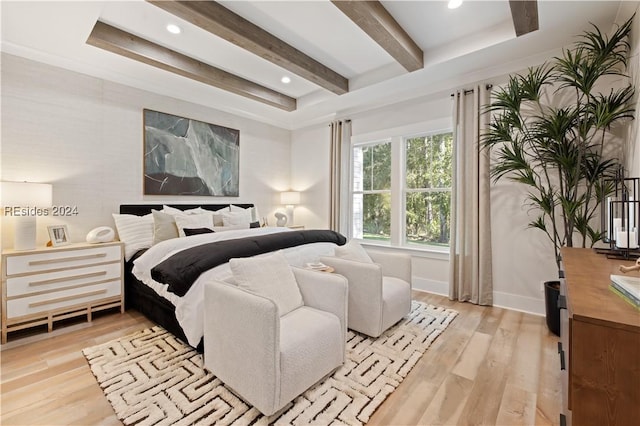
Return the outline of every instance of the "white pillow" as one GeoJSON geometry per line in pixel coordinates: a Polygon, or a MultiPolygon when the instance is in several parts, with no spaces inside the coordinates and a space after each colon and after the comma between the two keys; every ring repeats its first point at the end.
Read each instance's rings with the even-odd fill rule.
{"type": "Polygon", "coordinates": [[[230,259],[229,264],[235,281],[238,286],[249,291],[268,298],[274,301],[278,307],[280,317],[303,305],[303,300],[294,275],[289,264],[280,250],[272,254],[258,257],[230,259]]]}
{"type": "Polygon", "coordinates": [[[143,216],[139,216],[127,214],[112,214],[118,233],[119,238],[124,244],[125,261],[127,261],[138,251],[142,249],[151,247],[153,243],[154,222],[151,214],[143,216]]]}
{"type": "Polygon", "coordinates": [[[179,237],[185,237],[184,228],[206,228],[213,229],[213,215],[210,213],[205,213],[201,214],[175,215],[175,221],[178,229],[179,237]]]}
{"type": "Polygon", "coordinates": [[[207,212],[208,211],[200,207],[198,207],[193,209],[183,210],[165,205],[163,205],[163,207],[162,212],[168,214],[174,215],[183,214],[189,215],[196,214],[202,214],[207,212]]]}
{"type": "Polygon", "coordinates": [[[250,213],[250,222],[255,222],[260,220],[257,207],[250,207],[246,209],[243,208],[235,205],[230,205],[230,211],[234,212],[249,211],[250,213]]]}
{"type": "Polygon", "coordinates": [[[370,263],[374,263],[370,257],[362,246],[355,240],[351,240],[346,245],[335,247],[335,256],[343,259],[356,261],[370,263]]]}
{"type": "Polygon", "coordinates": [[[223,224],[224,226],[239,225],[246,225],[248,226],[251,221],[251,213],[249,210],[241,209],[241,211],[236,211],[222,212],[223,224]]]}

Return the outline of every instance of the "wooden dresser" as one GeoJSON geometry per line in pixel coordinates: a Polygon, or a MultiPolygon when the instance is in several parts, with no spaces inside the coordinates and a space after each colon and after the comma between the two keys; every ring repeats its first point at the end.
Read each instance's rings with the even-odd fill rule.
{"type": "MultiPolygon", "coordinates": [[[[562,373],[563,415],[567,425],[586,426],[635,426],[640,424],[640,312],[609,289],[610,274],[620,274],[619,265],[631,266],[634,262],[609,259],[591,249],[573,248],[562,248],[561,295],[565,297],[567,310],[561,310],[561,340],[559,347],[562,373]]],[[[638,272],[632,272],[628,276],[638,276],[638,272]]]]}
{"type": "Polygon", "coordinates": [[[123,272],[123,246],[121,242],[100,244],[74,244],[58,247],[46,247],[25,251],[6,250],[2,252],[2,271],[1,342],[6,344],[8,332],[44,324],[48,324],[48,331],[52,330],[54,321],[81,315],[86,315],[89,322],[93,311],[118,307],[124,311],[123,272]]]}

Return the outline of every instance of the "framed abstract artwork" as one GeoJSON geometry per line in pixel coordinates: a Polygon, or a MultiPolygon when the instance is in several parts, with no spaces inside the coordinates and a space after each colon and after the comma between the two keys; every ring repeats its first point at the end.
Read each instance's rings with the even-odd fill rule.
{"type": "Polygon", "coordinates": [[[188,195],[234,197],[239,196],[239,130],[229,128],[160,112],[144,109],[144,195],[188,195]]]}

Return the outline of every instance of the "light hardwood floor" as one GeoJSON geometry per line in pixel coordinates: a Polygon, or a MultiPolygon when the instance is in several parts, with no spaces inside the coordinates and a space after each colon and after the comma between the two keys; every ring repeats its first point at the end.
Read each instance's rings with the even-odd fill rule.
{"type": "MultiPolygon", "coordinates": [[[[554,425],[559,424],[560,392],[557,338],[547,331],[543,318],[504,309],[481,307],[465,303],[452,302],[444,297],[415,291],[415,299],[457,310],[459,315],[433,344],[398,388],[377,410],[368,424],[373,425],[554,425]]],[[[1,381],[0,424],[5,425],[116,425],[120,424],[94,378],[81,352],[83,348],[102,343],[150,326],[151,322],[135,311],[106,314],[96,317],[92,323],[59,324],[51,334],[11,335],[9,342],[1,348],[1,381]]]]}

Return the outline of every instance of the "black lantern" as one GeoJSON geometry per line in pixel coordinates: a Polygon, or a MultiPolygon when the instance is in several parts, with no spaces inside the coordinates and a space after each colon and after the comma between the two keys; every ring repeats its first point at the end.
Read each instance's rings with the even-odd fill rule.
{"type": "Polygon", "coordinates": [[[602,187],[611,189],[608,195],[601,203],[601,210],[602,228],[605,232],[603,241],[609,245],[609,249],[605,251],[609,257],[622,258],[626,259],[640,257],[640,236],[638,231],[640,223],[640,178],[624,178],[624,169],[621,168],[612,179],[605,179],[602,187]]]}

